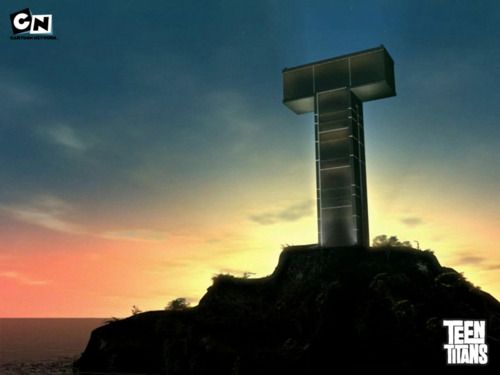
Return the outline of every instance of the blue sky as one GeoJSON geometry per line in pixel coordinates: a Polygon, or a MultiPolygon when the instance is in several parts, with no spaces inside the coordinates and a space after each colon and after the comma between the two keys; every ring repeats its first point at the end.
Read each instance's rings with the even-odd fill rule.
{"type": "MultiPolygon", "coordinates": [[[[427,159],[456,158],[458,149],[466,150],[479,141],[487,148],[496,149],[499,132],[496,122],[499,110],[495,84],[499,79],[499,6],[494,2],[471,3],[454,1],[404,2],[275,2],[184,2],[180,5],[166,5],[162,2],[106,1],[99,2],[67,1],[24,2],[34,13],[53,12],[57,42],[22,42],[9,40],[9,23],[3,23],[1,74],[3,97],[2,145],[3,177],[17,184],[16,193],[33,188],[35,177],[37,188],[60,189],[82,193],[114,185],[120,171],[155,162],[164,163],[162,156],[183,155],[169,170],[175,174],[194,176],[211,160],[211,172],[224,174],[230,171],[225,151],[234,142],[246,142],[240,138],[256,137],[251,148],[234,159],[237,165],[256,152],[275,150],[278,154],[298,152],[305,156],[311,143],[296,141],[310,136],[310,130],[298,126],[309,119],[291,116],[281,104],[281,68],[384,44],[395,59],[398,95],[395,99],[365,105],[373,125],[367,124],[369,151],[390,159],[404,151],[410,163],[419,156],[427,159]],[[270,120],[263,129],[238,129],[219,116],[231,116],[231,109],[250,120],[270,120]],[[86,160],[76,159],[63,163],[55,153],[92,153],[86,160]],[[394,149],[380,153],[375,151],[384,144],[394,149]],[[89,183],[89,178],[105,182],[98,187],[89,183]],[[187,149],[205,155],[200,159],[187,149]],[[389,108],[392,116],[383,118],[389,108]],[[54,149],[54,142],[62,147],[54,149]]],[[[2,4],[5,14],[20,7],[13,2],[2,4]]]]}

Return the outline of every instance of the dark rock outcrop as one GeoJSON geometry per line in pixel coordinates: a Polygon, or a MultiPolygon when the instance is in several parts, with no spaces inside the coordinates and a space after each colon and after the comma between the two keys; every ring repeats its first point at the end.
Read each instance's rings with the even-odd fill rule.
{"type": "Polygon", "coordinates": [[[200,374],[347,374],[381,370],[387,373],[420,373],[427,370],[455,373],[499,373],[500,305],[496,299],[472,285],[453,269],[442,267],[432,252],[405,248],[346,248],[324,249],[312,245],[288,247],[281,254],[278,266],[271,276],[259,279],[245,279],[224,275],[217,277],[197,307],[181,311],[157,311],[144,313],[112,323],[94,330],[85,352],[75,364],[75,371],[94,373],[200,374]],[[443,345],[448,338],[442,323],[443,319],[486,319],[489,350],[489,364],[485,366],[447,366],[443,345]]]}

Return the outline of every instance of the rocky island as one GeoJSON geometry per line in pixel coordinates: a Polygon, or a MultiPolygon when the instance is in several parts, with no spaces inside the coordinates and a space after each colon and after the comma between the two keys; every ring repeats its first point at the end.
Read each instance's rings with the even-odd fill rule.
{"type": "Polygon", "coordinates": [[[93,331],[87,348],[74,365],[74,374],[229,374],[358,374],[376,371],[405,374],[438,371],[442,373],[499,373],[500,304],[494,297],[474,286],[455,270],[442,266],[432,252],[403,247],[383,247],[377,248],[351,247],[331,249],[309,245],[287,247],[282,251],[277,267],[271,275],[260,279],[240,278],[229,275],[218,275],[197,307],[174,311],[151,311],[110,323],[93,331]],[[451,366],[446,364],[446,353],[443,348],[448,337],[442,319],[478,319],[486,321],[489,361],[487,365],[469,366],[451,366]]]}

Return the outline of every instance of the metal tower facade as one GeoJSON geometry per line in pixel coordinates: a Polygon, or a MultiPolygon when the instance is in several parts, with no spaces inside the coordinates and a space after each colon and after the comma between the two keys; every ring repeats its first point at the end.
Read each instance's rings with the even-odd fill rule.
{"type": "Polygon", "coordinates": [[[367,198],[363,114],[362,102],[395,96],[394,71],[393,62],[385,47],[376,48],[283,70],[284,98],[283,103],[297,114],[314,112],[316,156],[318,239],[320,246],[331,247],[360,245],[369,246],[369,232],[367,198]]]}

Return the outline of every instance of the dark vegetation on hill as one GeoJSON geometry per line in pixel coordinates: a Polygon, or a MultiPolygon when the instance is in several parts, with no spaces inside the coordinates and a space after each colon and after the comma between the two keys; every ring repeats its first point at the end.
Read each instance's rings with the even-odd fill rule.
{"type": "Polygon", "coordinates": [[[197,307],[140,313],[126,319],[112,322],[93,331],[86,350],[74,366],[82,372],[146,373],[175,375],[186,374],[354,374],[378,371],[406,374],[429,370],[447,373],[499,373],[500,305],[495,298],[475,287],[451,268],[442,267],[432,252],[416,250],[408,247],[350,248],[323,249],[312,245],[287,247],[281,254],[277,268],[270,276],[258,279],[238,278],[227,275],[217,276],[197,307]],[[442,319],[486,319],[490,363],[486,366],[447,366],[445,352],[442,347],[448,338],[442,323],[442,319]]]}

